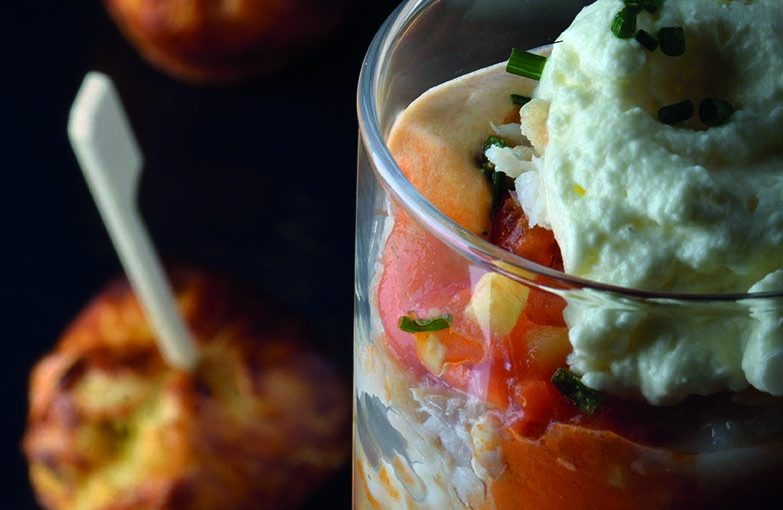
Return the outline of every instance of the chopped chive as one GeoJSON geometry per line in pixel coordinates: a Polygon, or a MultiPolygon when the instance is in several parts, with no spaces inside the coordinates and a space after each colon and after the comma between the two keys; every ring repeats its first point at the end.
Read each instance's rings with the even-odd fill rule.
{"type": "Polygon", "coordinates": [[[493,135],[488,137],[483,146],[482,150],[482,154],[486,152],[489,148],[493,146],[501,147],[507,147],[508,144],[506,142],[503,138],[493,135]]]}
{"type": "Polygon", "coordinates": [[[551,381],[566,398],[583,412],[589,415],[594,414],[598,409],[603,398],[599,392],[584,385],[578,377],[569,371],[559,367],[555,372],[551,379],[551,381]]]}
{"type": "Polygon", "coordinates": [[[507,64],[506,71],[510,73],[518,75],[536,80],[540,79],[547,59],[545,57],[531,53],[526,51],[513,48],[507,64]]]}
{"type": "Polygon", "coordinates": [[[674,57],[682,55],[685,51],[686,45],[684,29],[681,27],[664,27],[659,30],[658,37],[661,50],[665,55],[674,57]]]}
{"type": "Polygon", "coordinates": [[[635,40],[646,49],[652,52],[656,50],[659,44],[657,39],[652,35],[646,31],[641,28],[635,35],[635,40]]]}
{"type": "Polygon", "coordinates": [[[517,94],[511,94],[510,97],[513,104],[517,105],[522,106],[528,103],[532,99],[529,97],[517,94]]]}
{"type": "Polygon", "coordinates": [[[636,29],[636,18],[641,9],[636,5],[628,5],[616,14],[616,15],[612,22],[611,29],[615,36],[621,39],[628,39],[634,36],[636,29]]]}
{"type": "Polygon", "coordinates": [[[496,170],[493,174],[491,179],[492,183],[493,201],[492,210],[495,211],[499,208],[509,190],[514,189],[514,180],[501,171],[496,170]]]}
{"type": "Polygon", "coordinates": [[[492,212],[494,213],[502,203],[507,192],[514,189],[514,180],[505,173],[496,169],[495,165],[486,158],[486,151],[493,146],[502,147],[508,147],[507,143],[503,138],[493,135],[488,137],[483,146],[481,155],[482,159],[480,167],[483,174],[488,180],[492,190],[493,201],[492,202],[492,212]]]}
{"type": "Polygon", "coordinates": [[[694,113],[694,107],[693,102],[689,100],[686,100],[681,102],[666,106],[659,109],[658,114],[658,118],[662,123],[672,125],[686,120],[692,117],[694,113]]]}
{"type": "Polygon", "coordinates": [[[705,98],[700,104],[699,111],[699,115],[701,122],[708,126],[712,127],[719,126],[727,122],[736,109],[727,101],[715,98],[705,98]]]}
{"type": "Polygon", "coordinates": [[[398,321],[398,326],[400,330],[411,333],[439,331],[450,327],[452,320],[451,315],[445,315],[429,319],[422,319],[409,316],[401,316],[398,321]]]}

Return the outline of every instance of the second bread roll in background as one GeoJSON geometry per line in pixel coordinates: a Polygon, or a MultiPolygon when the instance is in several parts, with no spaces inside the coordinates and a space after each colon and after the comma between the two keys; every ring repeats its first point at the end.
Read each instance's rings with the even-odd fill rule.
{"type": "Polygon", "coordinates": [[[205,83],[233,81],[274,71],[286,65],[312,45],[328,36],[338,26],[349,0],[104,0],[107,9],[126,36],[149,62],[172,76],[192,82],[205,83]]]}

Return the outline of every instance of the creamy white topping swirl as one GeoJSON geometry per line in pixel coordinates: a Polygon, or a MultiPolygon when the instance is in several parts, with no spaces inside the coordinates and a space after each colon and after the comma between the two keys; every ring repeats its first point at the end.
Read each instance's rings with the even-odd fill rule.
{"type": "MultiPolygon", "coordinates": [[[[563,254],[566,273],[633,288],[702,293],[718,293],[781,289],[783,261],[783,3],[778,0],[732,1],[702,0],[668,0],[658,14],[639,13],[637,26],[655,35],[662,26],[684,27],[687,48],[683,56],[673,57],[647,50],[632,39],[618,39],[610,30],[611,21],[624,4],[619,0],[600,0],[583,10],[553,47],[532,106],[548,105],[547,145],[536,148],[544,157],[532,159],[536,169],[518,177],[518,197],[536,223],[552,227],[563,254]],[[657,120],[658,108],[691,99],[697,108],[707,96],[727,100],[738,109],[724,125],[707,129],[696,117],[672,127],[657,120]]],[[[639,393],[653,403],[675,403],[689,394],[743,389],[749,385],[776,395],[783,395],[783,331],[779,301],[734,306],[744,312],[732,317],[686,310],[682,317],[636,304],[603,303],[589,298],[571,302],[566,316],[574,349],[571,364],[590,386],[615,393],[639,393]]]]}

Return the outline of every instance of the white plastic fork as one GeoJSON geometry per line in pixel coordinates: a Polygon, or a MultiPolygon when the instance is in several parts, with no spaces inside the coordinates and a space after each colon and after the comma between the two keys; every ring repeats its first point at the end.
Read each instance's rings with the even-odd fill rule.
{"type": "Polygon", "coordinates": [[[186,325],[177,309],[173,295],[159,259],[136,206],[136,196],[143,159],[113,83],[106,75],[91,71],[85,78],[71,109],[68,126],[68,133],[73,149],[125,271],[148,319],[152,325],[161,354],[170,365],[178,369],[192,370],[198,361],[198,350],[186,325]]]}

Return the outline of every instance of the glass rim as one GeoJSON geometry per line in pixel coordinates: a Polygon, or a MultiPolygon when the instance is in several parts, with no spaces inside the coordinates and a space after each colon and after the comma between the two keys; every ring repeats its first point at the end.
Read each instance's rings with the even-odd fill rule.
{"type": "Polygon", "coordinates": [[[547,278],[545,282],[536,281],[535,285],[545,289],[585,289],[609,293],[622,297],[638,299],[689,301],[693,302],[732,301],[783,297],[783,290],[748,293],[695,293],[648,290],[609,284],[568,274],[539,264],[510,252],[476,235],[449,218],[426,199],[407,179],[393,157],[387,145],[381,128],[378,104],[379,83],[383,73],[385,58],[393,47],[397,35],[403,32],[421,11],[437,0],[406,0],[391,13],[375,35],[364,58],[359,76],[357,94],[357,107],[360,137],[365,146],[368,158],[375,173],[404,209],[437,238],[466,258],[512,278],[525,280],[532,283],[527,273],[547,278]]]}

